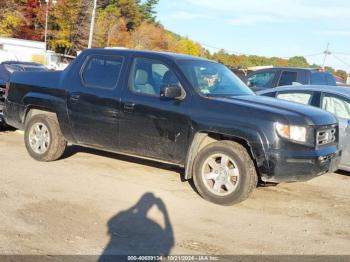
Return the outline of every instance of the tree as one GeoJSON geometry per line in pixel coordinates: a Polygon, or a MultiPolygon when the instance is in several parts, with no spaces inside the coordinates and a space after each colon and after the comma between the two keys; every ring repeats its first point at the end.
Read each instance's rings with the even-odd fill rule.
{"type": "Polygon", "coordinates": [[[139,6],[141,10],[142,18],[142,20],[147,22],[150,23],[155,23],[156,21],[156,11],[154,10],[156,6],[159,2],[159,0],[148,0],[142,4],[141,5],[140,0],[138,0],[137,3],[139,6]]]}
{"type": "Polygon", "coordinates": [[[333,67],[326,66],[325,69],[325,71],[330,72],[328,73],[334,74],[335,73],[335,69],[331,68],[333,67]]]}
{"type": "Polygon", "coordinates": [[[297,56],[289,58],[288,62],[288,66],[291,67],[309,67],[309,65],[307,61],[304,57],[300,56],[297,56]]]}
{"type": "Polygon", "coordinates": [[[40,1],[34,0],[28,0],[23,2],[23,3],[20,7],[21,17],[23,22],[19,25],[19,29],[18,37],[24,39],[37,40],[41,41],[44,37],[44,26],[45,20],[44,9],[40,1]]]}
{"type": "Polygon", "coordinates": [[[57,5],[52,12],[53,16],[50,20],[50,38],[49,43],[50,47],[60,53],[73,54],[77,51],[81,50],[87,47],[89,29],[91,16],[90,17],[91,9],[91,2],[83,0],[60,0],[57,5]]]}
{"type": "Polygon", "coordinates": [[[201,48],[199,45],[188,38],[183,38],[177,42],[176,48],[176,52],[190,55],[197,56],[201,56],[202,52],[201,48]]]}
{"type": "Polygon", "coordinates": [[[100,9],[97,15],[96,24],[95,35],[94,40],[95,38],[95,45],[98,47],[110,46],[111,44],[111,38],[112,36],[118,28],[120,13],[119,9],[114,5],[108,5],[108,6],[102,9],[100,9]]]}
{"type": "Polygon", "coordinates": [[[344,80],[346,81],[348,77],[348,73],[346,71],[342,70],[336,70],[335,73],[335,75],[340,77],[344,80]]]}
{"type": "Polygon", "coordinates": [[[23,18],[21,12],[17,10],[18,4],[15,0],[8,0],[4,1],[0,1],[0,36],[7,37],[17,37],[20,31],[19,32],[19,27],[23,22],[23,18]]]}
{"type": "Polygon", "coordinates": [[[165,34],[165,30],[161,27],[145,22],[143,22],[136,30],[131,33],[132,47],[136,49],[160,50],[166,50],[167,46],[166,47],[165,34]]]}
{"type": "Polygon", "coordinates": [[[127,28],[129,32],[135,29],[140,25],[142,20],[142,16],[140,8],[138,4],[135,0],[117,0],[119,1],[115,1],[116,5],[119,10],[121,15],[125,20],[127,24],[127,28]]]}

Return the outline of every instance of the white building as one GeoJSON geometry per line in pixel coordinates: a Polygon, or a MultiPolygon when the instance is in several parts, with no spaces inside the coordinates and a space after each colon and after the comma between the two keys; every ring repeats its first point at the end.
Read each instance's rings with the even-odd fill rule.
{"type": "Polygon", "coordinates": [[[8,38],[0,37],[0,62],[5,61],[12,60],[16,60],[20,61],[29,62],[36,60],[40,57],[45,57],[45,43],[43,42],[26,40],[20,39],[8,38]]]}
{"type": "Polygon", "coordinates": [[[63,70],[68,64],[62,60],[68,60],[70,61],[76,57],[70,56],[57,54],[52,51],[46,51],[44,42],[35,41],[20,39],[0,37],[0,63],[4,61],[16,61],[31,62],[35,62],[43,64],[47,66],[51,69],[58,70],[63,70]]]}

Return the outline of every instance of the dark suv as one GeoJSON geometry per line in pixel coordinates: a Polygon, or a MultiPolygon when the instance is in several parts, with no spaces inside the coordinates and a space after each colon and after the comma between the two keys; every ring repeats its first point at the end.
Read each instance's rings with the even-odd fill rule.
{"type": "Polygon", "coordinates": [[[280,86],[284,86],[297,84],[306,85],[325,85],[336,86],[335,78],[331,74],[320,69],[293,68],[271,68],[259,70],[249,74],[246,79],[247,79],[247,85],[254,91],[258,91],[262,90],[276,87],[280,86]]]}

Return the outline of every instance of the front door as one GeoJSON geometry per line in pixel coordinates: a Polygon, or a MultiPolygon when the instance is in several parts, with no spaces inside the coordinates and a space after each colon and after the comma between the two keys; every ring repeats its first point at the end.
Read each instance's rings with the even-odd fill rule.
{"type": "Polygon", "coordinates": [[[123,58],[118,56],[113,56],[93,55],[87,57],[80,75],[81,80],[79,85],[73,88],[68,97],[68,108],[69,116],[72,128],[73,134],[78,143],[100,148],[111,149],[117,149],[118,143],[118,118],[120,114],[120,88],[118,88],[118,83],[123,67],[123,58]]]}
{"type": "Polygon", "coordinates": [[[191,97],[189,93],[185,94],[185,89],[183,89],[184,95],[184,99],[180,100],[175,100],[165,99],[160,97],[160,90],[162,86],[171,85],[181,85],[176,71],[164,62],[146,58],[138,57],[134,59],[131,69],[128,88],[125,88],[122,97],[122,115],[120,123],[120,147],[123,152],[136,155],[177,163],[181,163],[185,157],[183,153],[188,141],[188,135],[190,127],[190,119],[188,116],[188,111],[191,97]]]}

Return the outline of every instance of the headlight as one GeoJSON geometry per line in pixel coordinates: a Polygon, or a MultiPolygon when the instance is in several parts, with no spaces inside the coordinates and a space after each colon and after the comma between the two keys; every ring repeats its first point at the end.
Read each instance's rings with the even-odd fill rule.
{"type": "Polygon", "coordinates": [[[300,126],[291,125],[287,125],[279,123],[276,123],[276,128],[277,132],[281,137],[298,142],[305,143],[307,142],[307,131],[306,127],[300,126]]]}

